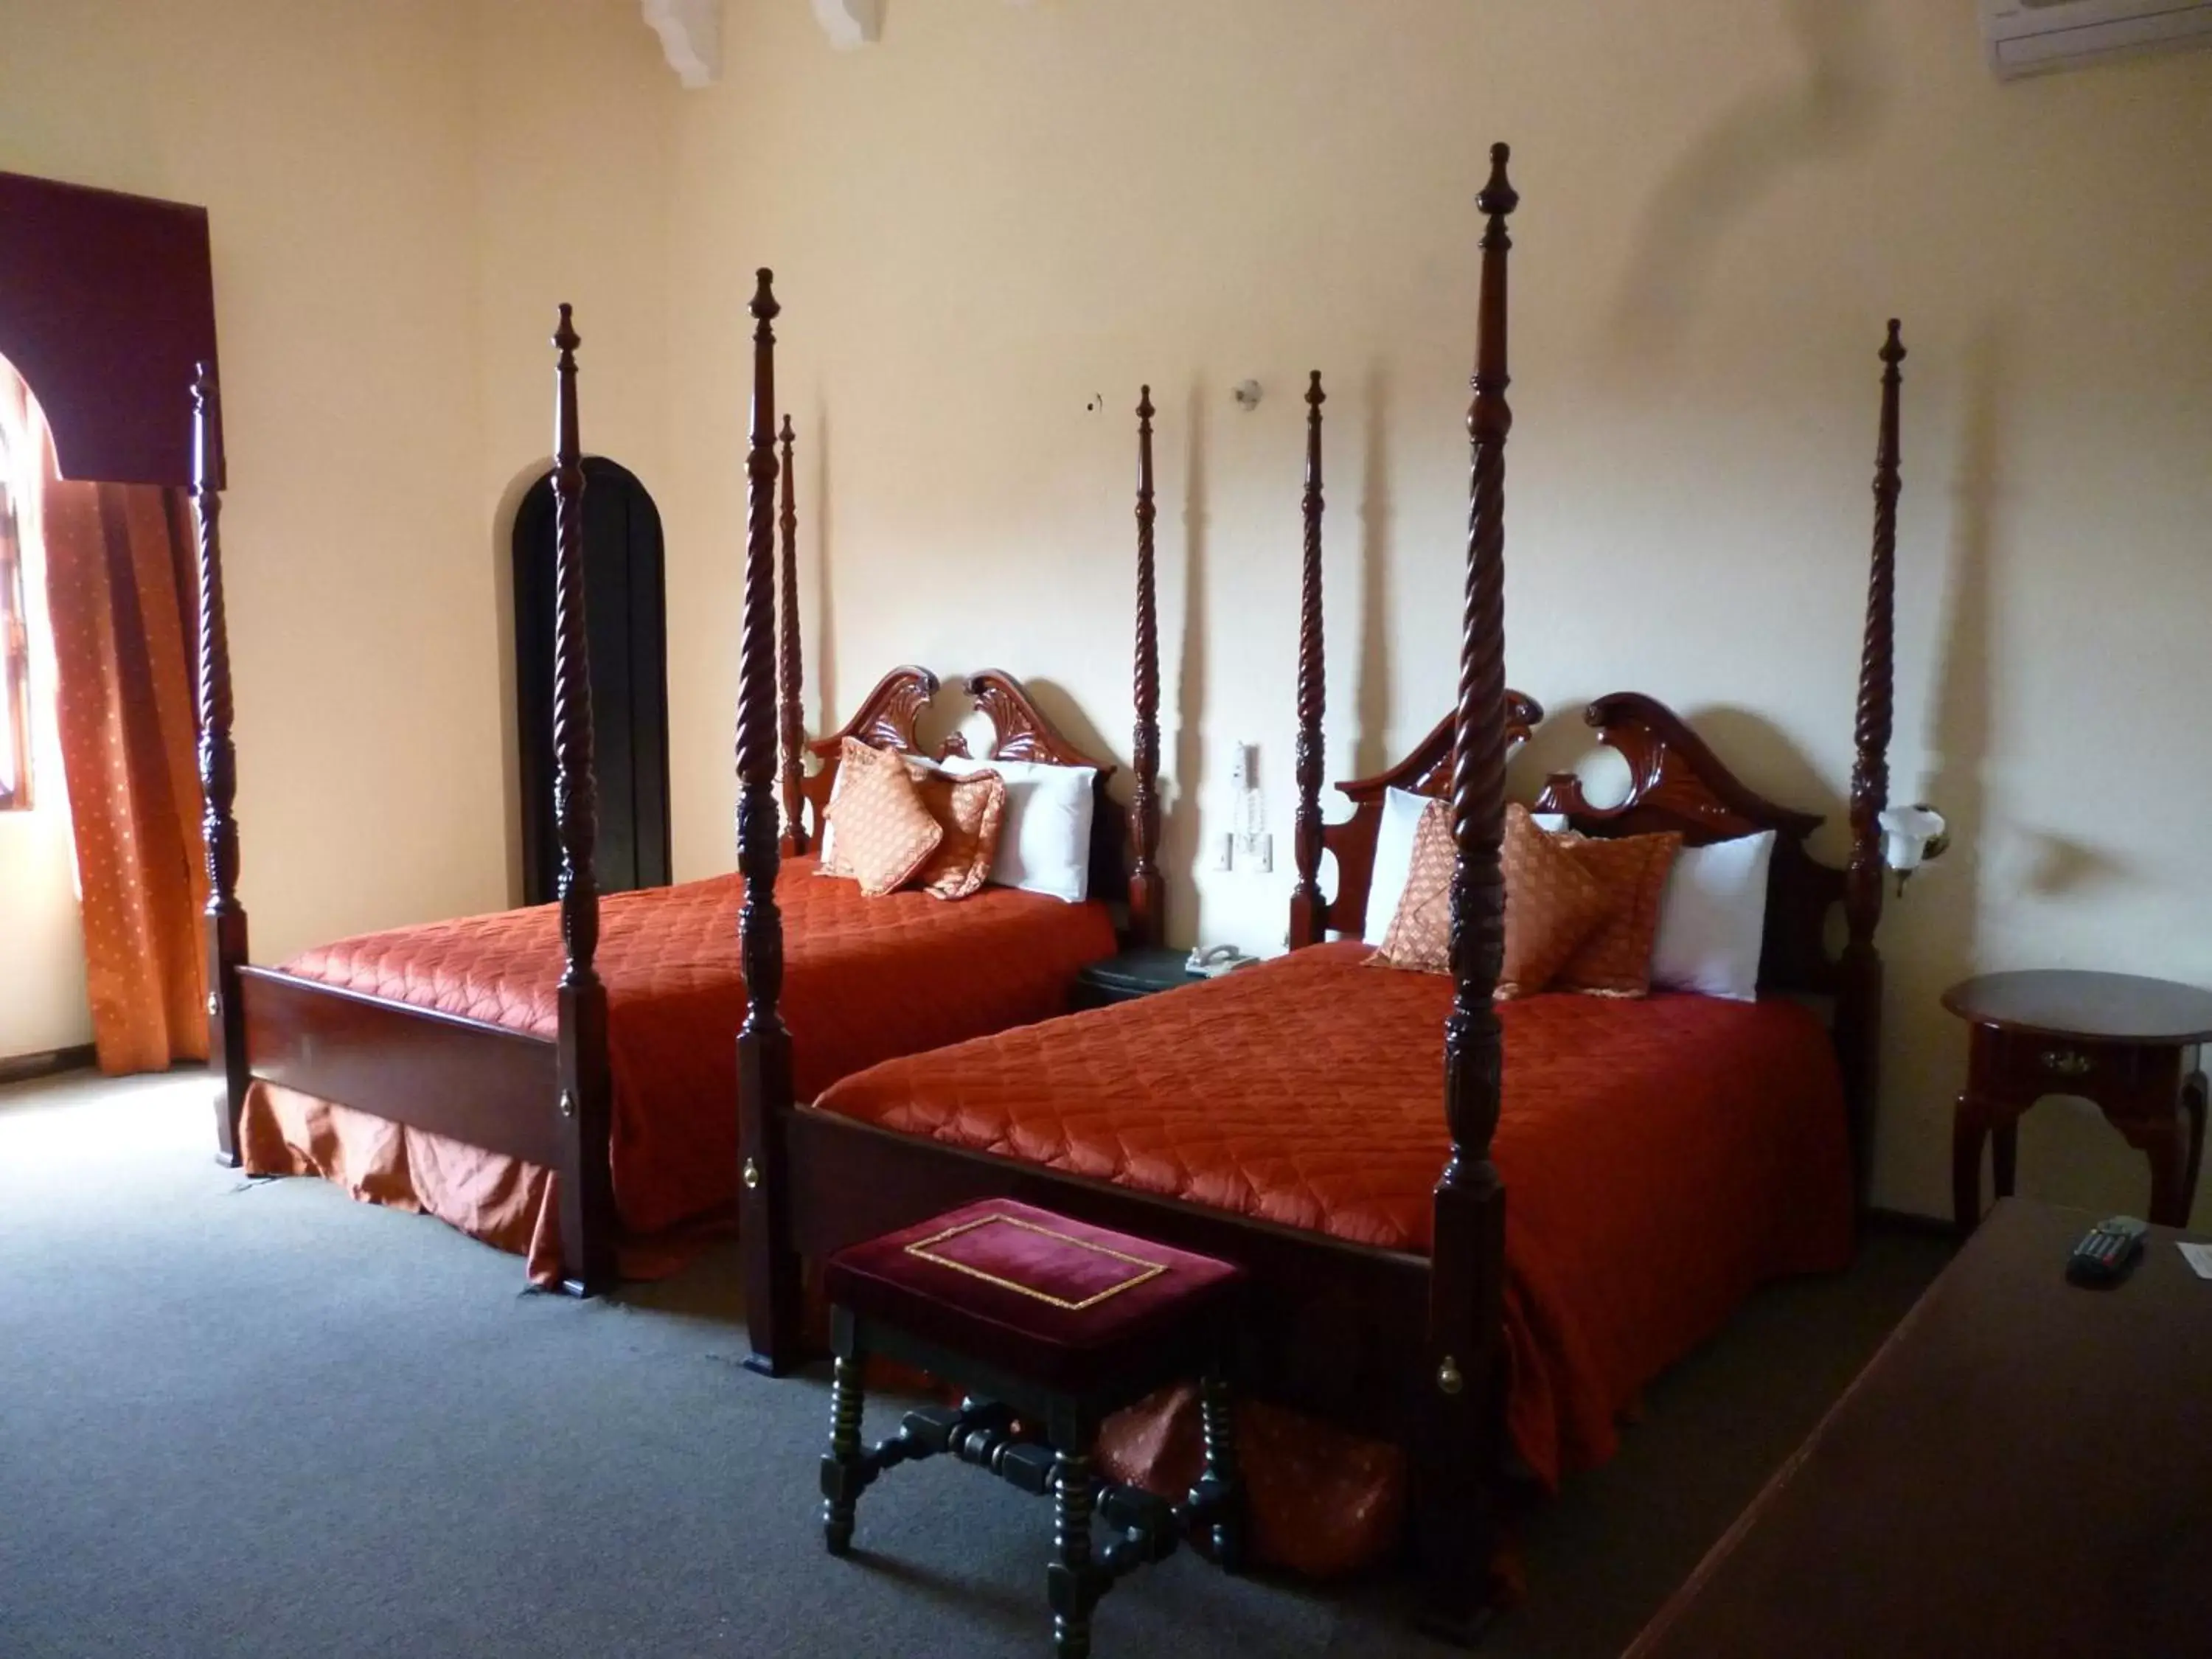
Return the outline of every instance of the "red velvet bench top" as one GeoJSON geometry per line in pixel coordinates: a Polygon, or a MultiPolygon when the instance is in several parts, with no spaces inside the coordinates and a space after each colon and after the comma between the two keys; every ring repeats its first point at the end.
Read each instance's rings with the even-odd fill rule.
{"type": "Polygon", "coordinates": [[[830,1302],[1048,1386],[1081,1390],[1121,1368],[1124,1358],[1220,1312],[1244,1275],[1234,1264],[1167,1247],[1008,1200],[992,1200],[971,1205],[839,1252],[825,1264],[825,1287],[830,1302]]]}

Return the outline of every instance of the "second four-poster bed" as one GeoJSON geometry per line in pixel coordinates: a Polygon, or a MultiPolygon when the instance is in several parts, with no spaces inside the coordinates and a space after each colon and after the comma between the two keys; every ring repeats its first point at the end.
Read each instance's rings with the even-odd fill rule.
{"type": "MultiPolygon", "coordinates": [[[[965,1203],[1002,1195],[1242,1266],[1250,1276],[1237,1370],[1252,1393],[1401,1448],[1410,1486],[1407,1532],[1438,1626],[1464,1634],[1485,1616],[1505,1472],[1516,1458],[1552,1475],[1593,1456],[1637,1386],[1710,1331],[1762,1276],[1839,1263],[1850,1243],[1855,1157],[1863,1158],[1879,1018],[1880,812],[1887,799],[1899,375],[1895,325],[1886,347],[1871,581],[1863,637],[1847,868],[1822,866],[1803,844],[1820,820],[1758,796],[1662,704],[1627,693],[1589,710],[1597,738],[1630,763],[1626,799],[1595,808],[1570,775],[1554,779],[1536,803],[1593,838],[1666,830],[1692,846],[1773,832],[1758,1001],[1673,995],[1619,1002],[1562,994],[1493,1005],[1504,956],[1506,758],[1540,711],[1505,684],[1503,605],[1508,220],[1518,204],[1498,145],[1485,190],[1463,634],[1455,710],[1389,773],[1346,786],[1352,817],[1324,826],[1319,804],[1322,702],[1317,442],[1311,452],[1299,672],[1297,871],[1291,954],[1221,981],[887,1063],[810,1099],[793,1088],[793,1043],[779,1012],[773,838],[743,842],[750,988],[742,1091],[748,1172],[741,1229],[754,1369],[781,1376],[805,1359],[799,1264],[965,1203]],[[1452,838],[1449,975],[1368,967],[1365,946],[1326,936],[1362,933],[1384,795],[1393,786],[1447,800],[1452,838]],[[1538,1389],[1559,1396],[1550,1446],[1527,1443],[1538,1389]],[[1840,903],[1846,943],[1832,956],[1822,927],[1840,903]],[[1337,863],[1334,896],[1321,883],[1324,852],[1337,863]],[[1832,1006],[1828,1023],[1796,1000],[1807,994],[1832,1006]]],[[[739,717],[758,732],[774,715],[763,689],[739,717]]]]}
{"type": "MultiPolygon", "coordinates": [[[[586,647],[575,331],[564,305],[556,337],[554,786],[562,875],[558,904],[396,930],[316,948],[277,968],[252,965],[239,882],[235,757],[219,526],[224,472],[216,386],[204,370],[194,384],[201,591],[200,755],[209,868],[210,1017],[219,1158],[259,1173],[325,1173],[366,1198],[428,1211],[529,1259],[532,1280],[587,1295],[680,1259],[683,1230],[732,1206],[739,1189],[734,1040],[745,1003],[735,875],[602,897],[596,886],[592,722],[586,647]]],[[[1126,902],[1122,935],[1142,945],[1159,940],[1158,672],[1152,539],[1152,405],[1140,403],[1133,798],[1126,811],[1104,792],[1110,768],[1064,738],[1012,675],[984,670],[964,683],[994,733],[985,760],[1095,770],[1088,898],[1078,902],[995,885],[951,902],[914,890],[864,898],[851,881],[815,879],[811,855],[787,865],[781,899],[793,914],[793,1018],[810,1031],[810,1088],[878,1060],[1061,1012],[1079,968],[1117,948],[1113,908],[1126,902]]],[[[811,745],[819,769],[804,769],[792,427],[774,430],[775,294],[765,270],[752,300],[757,423],[750,435],[744,620],[744,694],[781,707],[739,733],[744,775],[772,774],[781,738],[784,806],[794,855],[817,842],[845,740],[921,757],[918,722],[939,688],[927,670],[904,666],[884,677],[842,728],[811,745]],[[773,599],[782,586],[781,641],[773,599]]],[[[750,794],[740,815],[744,834],[775,836],[776,805],[750,794]]],[[[967,752],[957,735],[935,753],[967,752]]]]}

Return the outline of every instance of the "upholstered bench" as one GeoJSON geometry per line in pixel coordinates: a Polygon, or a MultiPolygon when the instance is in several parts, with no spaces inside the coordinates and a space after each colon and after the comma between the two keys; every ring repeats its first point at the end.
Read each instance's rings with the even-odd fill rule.
{"type": "Polygon", "coordinates": [[[973,1205],[838,1253],[825,1266],[836,1357],[830,1450],[820,1465],[826,1545],[837,1556],[850,1549],[858,1497],[885,1469],[942,1453],[989,1470],[1021,1489],[1055,1499],[1055,1541],[1047,1582],[1059,1659],[1080,1659],[1090,1651],[1090,1613],[1100,1596],[1129,1571],[1171,1553],[1183,1538],[1206,1538],[1218,1563],[1232,1572],[1240,1565],[1243,1510],[1225,1365],[1242,1269],[1007,1200],[973,1205]],[[1092,1468],[1093,1443],[1102,1419],[1170,1382],[1200,1378],[1205,1462],[1201,1478],[1182,1504],[1100,1480],[1092,1468]],[[865,1450],[860,1439],[864,1362],[877,1354],[920,1368],[967,1392],[962,1406],[909,1411],[895,1435],[865,1450]],[[1093,1554],[1093,1512],[1104,1521],[1110,1541],[1093,1554]]]}

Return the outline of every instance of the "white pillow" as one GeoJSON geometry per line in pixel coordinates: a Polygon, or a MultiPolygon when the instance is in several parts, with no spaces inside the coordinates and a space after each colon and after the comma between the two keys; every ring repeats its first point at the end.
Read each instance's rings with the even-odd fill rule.
{"type": "Polygon", "coordinates": [[[1674,862],[1664,887],[1651,966],[1654,987],[1743,1001],[1755,1000],[1768,888],[1768,872],[1777,834],[1771,830],[1680,851],[1674,862]]]}
{"type": "Polygon", "coordinates": [[[951,775],[963,776],[987,770],[1000,775],[1007,790],[997,851],[988,879],[994,883],[1052,896],[1073,903],[1086,898],[1097,769],[1014,761],[985,761],[954,756],[934,764],[951,775]]]}
{"type": "Polygon", "coordinates": [[[1381,822],[1377,832],[1363,932],[1365,944],[1381,946],[1402,897],[1409,875],[1417,824],[1431,798],[1393,787],[1386,793],[1381,822]]]}
{"type": "Polygon", "coordinates": [[[821,831],[817,848],[818,869],[825,871],[830,867],[835,836],[835,825],[830,820],[828,809],[836,804],[846,781],[846,769],[841,763],[832,781],[831,791],[820,819],[821,831]]]}

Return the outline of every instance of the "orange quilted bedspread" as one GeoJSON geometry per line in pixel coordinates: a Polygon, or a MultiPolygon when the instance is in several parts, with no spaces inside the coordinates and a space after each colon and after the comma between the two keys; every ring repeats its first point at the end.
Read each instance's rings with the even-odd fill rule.
{"type": "MultiPolygon", "coordinates": [[[[781,1011],[793,1036],[796,1090],[803,1099],[873,1062],[1060,1013],[1078,969],[1116,948],[1106,908],[994,886],[956,902],[908,891],[866,899],[853,880],[816,878],[811,858],[786,861],[775,889],[784,917],[787,970],[781,1011]]],[[[638,1235],[662,1232],[733,1201],[738,1170],[735,1039],[745,1004],[737,933],[742,883],[732,875],[605,898],[597,967],[608,989],[614,1102],[613,1176],[624,1229],[638,1235]]],[[[556,907],[546,906],[379,933],[307,951],[285,967],[307,978],[549,1037],[557,1031],[556,986],[562,963],[556,907]]]]}
{"type": "MultiPolygon", "coordinates": [[[[1709,1334],[1764,1278],[1839,1266],[1850,1252],[1851,1199],[1841,1081],[1826,1032],[1814,1014],[1789,1002],[1736,1003],[1675,994],[1630,1001],[1552,994],[1503,1005],[1505,1097],[1493,1151],[1507,1189],[1507,1333],[1513,1376],[1509,1422],[1519,1455],[1547,1485],[1612,1453],[1618,1418],[1649,1380],[1709,1334]]],[[[1445,977],[1364,966],[1367,947],[1347,943],[1309,949],[1211,983],[890,1062],[849,1077],[819,1098],[821,1107],[890,1127],[1372,1246],[1425,1254],[1431,1241],[1431,1191],[1443,1161],[1442,1032],[1450,988],[1445,977]]]]}

